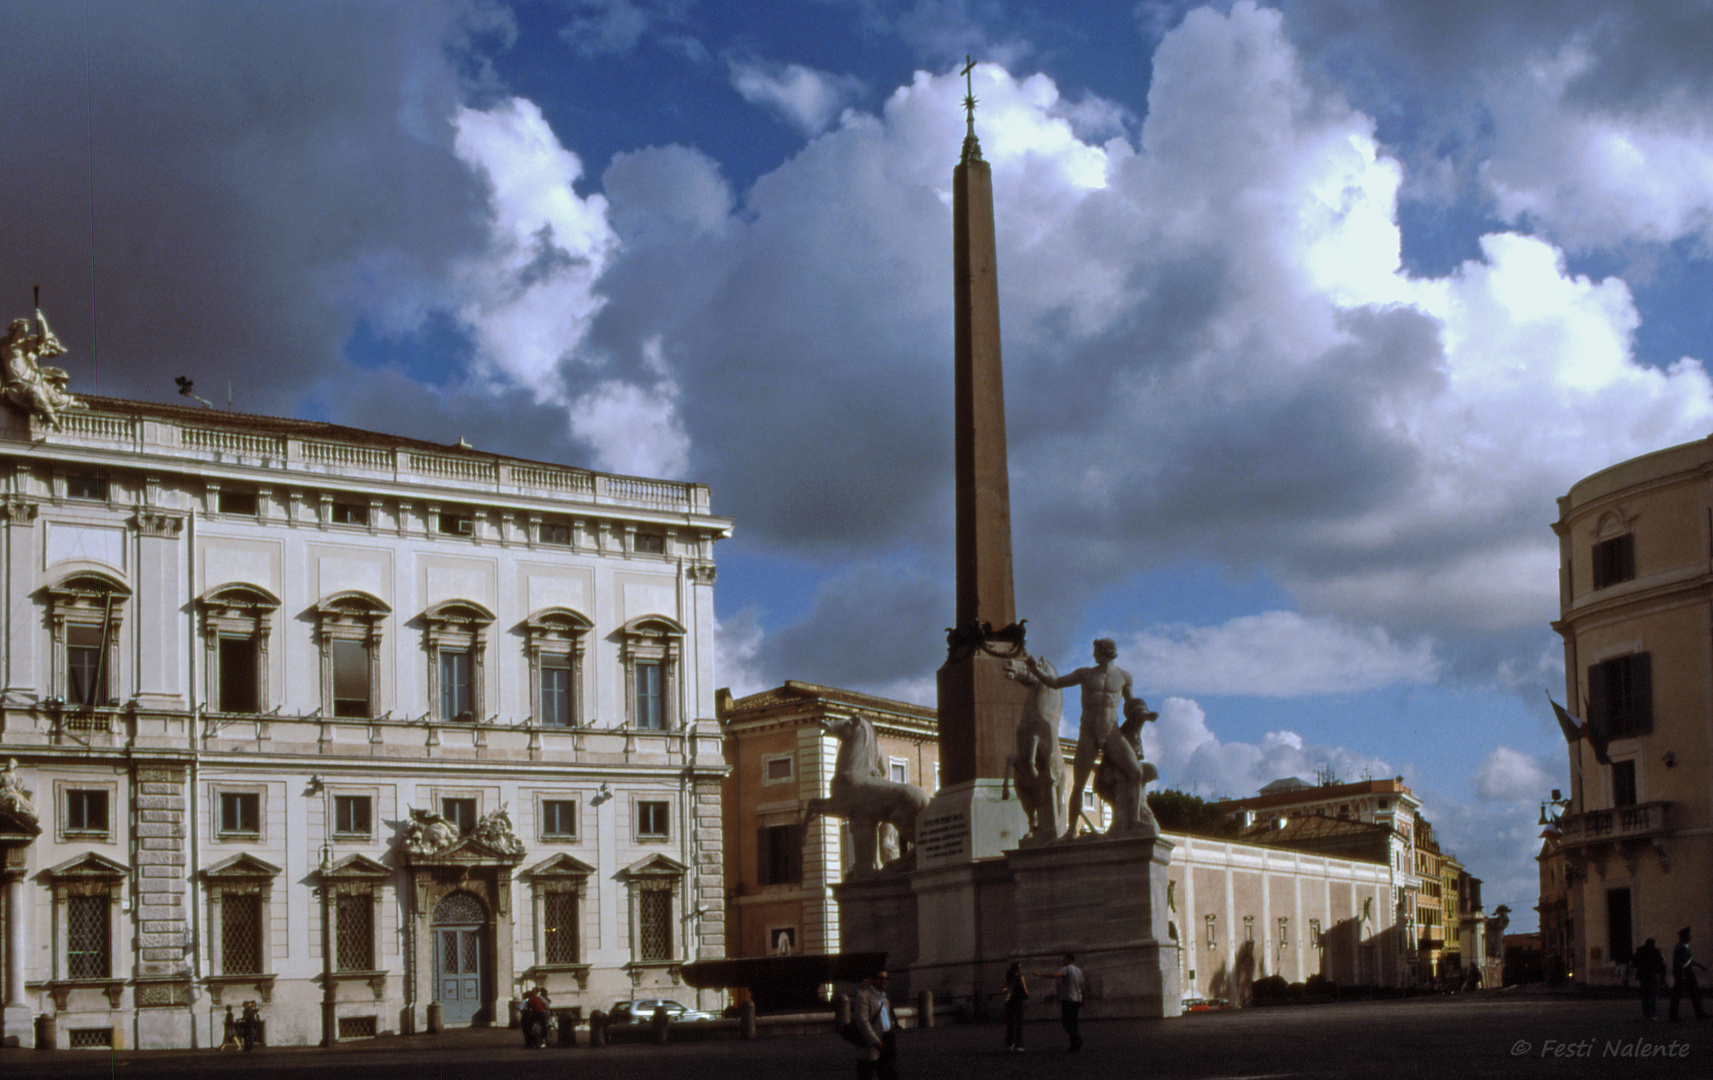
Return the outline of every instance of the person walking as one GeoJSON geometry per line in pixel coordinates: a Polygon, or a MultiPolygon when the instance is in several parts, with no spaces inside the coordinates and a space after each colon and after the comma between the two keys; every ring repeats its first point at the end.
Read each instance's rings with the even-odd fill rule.
{"type": "Polygon", "coordinates": [[[1023,1052],[1023,1025],[1025,1006],[1029,994],[1020,962],[1013,961],[1005,972],[1005,983],[1003,991],[1005,995],[1006,1049],[1011,1052],[1023,1052]]]}
{"type": "Polygon", "coordinates": [[[261,1042],[261,1023],[257,1001],[247,999],[243,1004],[243,1010],[240,1025],[240,1036],[245,1052],[253,1051],[261,1042]]]}
{"type": "Polygon", "coordinates": [[[897,1030],[896,1018],[886,994],[889,976],[884,969],[865,980],[854,1004],[854,1020],[862,1040],[858,1047],[857,1074],[859,1080],[896,1080],[897,1030]]]}
{"type": "Polygon", "coordinates": [[[1086,982],[1083,971],[1076,965],[1074,953],[1066,952],[1064,956],[1064,965],[1056,971],[1036,972],[1040,976],[1059,980],[1058,992],[1062,1023],[1069,1040],[1068,1050],[1072,1052],[1079,1051],[1084,1043],[1080,1035],[1079,1020],[1080,1009],[1085,995],[1086,982]]]}
{"type": "Polygon", "coordinates": [[[1648,938],[1643,945],[1635,950],[1631,964],[1637,976],[1641,992],[1642,1013],[1644,1020],[1656,1021],[1660,987],[1666,971],[1664,958],[1653,938],[1648,938]]]}
{"type": "Polygon", "coordinates": [[[242,1048],[239,1036],[239,1021],[234,1017],[233,1006],[227,1004],[225,1014],[223,1028],[223,1040],[218,1049],[222,1051],[229,1049],[238,1050],[242,1048]]]}
{"type": "Polygon", "coordinates": [[[1673,984],[1669,1008],[1669,1019],[1676,1022],[1679,1018],[1679,1002],[1685,994],[1689,997],[1697,1019],[1706,1019],[1708,1014],[1704,1011],[1695,974],[1696,967],[1706,971],[1706,966],[1693,959],[1691,944],[1692,930],[1687,925],[1678,932],[1678,942],[1672,953],[1673,984]]]}

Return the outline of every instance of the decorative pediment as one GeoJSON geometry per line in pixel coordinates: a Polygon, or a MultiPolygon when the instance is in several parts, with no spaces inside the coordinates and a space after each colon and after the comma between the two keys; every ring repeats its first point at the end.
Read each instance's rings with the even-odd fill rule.
{"type": "Polygon", "coordinates": [[[627,637],[659,638],[668,637],[676,638],[685,636],[687,632],[684,626],[670,617],[660,614],[651,614],[640,616],[625,623],[621,632],[627,637]]]}
{"type": "Polygon", "coordinates": [[[276,877],[282,872],[280,868],[248,854],[241,853],[203,871],[204,878],[213,881],[247,881],[270,880],[276,877]]]}
{"type": "Polygon", "coordinates": [[[262,587],[246,583],[228,583],[206,591],[197,601],[206,608],[253,616],[271,612],[278,609],[281,603],[280,599],[262,587]]]}
{"type": "Polygon", "coordinates": [[[494,621],[495,615],[482,605],[472,600],[446,600],[428,608],[424,613],[424,619],[431,625],[459,627],[486,627],[494,621]]]}
{"type": "Polygon", "coordinates": [[[586,616],[572,609],[563,607],[549,607],[536,612],[525,620],[524,627],[534,636],[567,636],[589,631],[594,623],[586,616]]]}
{"type": "Polygon", "coordinates": [[[316,609],[322,616],[385,615],[391,612],[390,606],[376,596],[361,590],[345,590],[327,596],[316,605],[316,609]]]}
{"type": "Polygon", "coordinates": [[[345,857],[332,866],[319,872],[319,876],[325,881],[382,881],[391,880],[394,874],[392,869],[377,861],[361,854],[353,854],[345,857]]]}
{"type": "Polygon", "coordinates": [[[81,570],[66,576],[46,587],[44,591],[57,608],[102,607],[110,600],[122,600],[131,597],[131,589],[120,580],[106,573],[93,570],[81,570]]]}
{"type": "Polygon", "coordinates": [[[658,877],[679,877],[688,870],[688,866],[662,854],[655,854],[638,861],[623,869],[619,874],[621,878],[658,877]]]}
{"type": "Polygon", "coordinates": [[[78,881],[116,881],[129,878],[130,868],[111,859],[94,852],[90,852],[46,870],[45,876],[57,882],[78,881]]]}
{"type": "Polygon", "coordinates": [[[515,866],[524,858],[522,851],[513,853],[494,846],[472,834],[461,838],[445,849],[429,853],[414,853],[404,849],[411,867],[467,867],[500,865],[515,866]]]}
{"type": "Polygon", "coordinates": [[[595,873],[595,868],[567,854],[559,854],[531,868],[526,872],[529,877],[536,880],[550,880],[583,879],[595,873]]]}

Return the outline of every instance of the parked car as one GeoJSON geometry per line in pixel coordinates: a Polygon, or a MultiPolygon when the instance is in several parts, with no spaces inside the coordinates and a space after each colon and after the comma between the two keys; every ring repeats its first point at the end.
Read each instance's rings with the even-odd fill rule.
{"type": "Polygon", "coordinates": [[[657,1007],[664,1007],[670,1021],[690,1021],[714,1019],[713,1015],[703,1011],[691,1009],[676,1001],[668,999],[640,999],[633,1001],[623,1001],[616,1003],[609,1011],[609,1024],[650,1023],[657,1007]]]}

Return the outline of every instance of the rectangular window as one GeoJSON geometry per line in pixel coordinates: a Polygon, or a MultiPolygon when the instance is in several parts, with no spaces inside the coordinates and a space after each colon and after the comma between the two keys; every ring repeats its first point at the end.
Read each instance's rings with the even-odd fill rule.
{"type": "Polygon", "coordinates": [[[1627,534],[1593,544],[1591,563],[1594,589],[1600,589],[1635,578],[1633,536],[1627,534]]]}
{"type": "Polygon", "coordinates": [[[220,637],[219,642],[219,710],[224,713],[254,713],[260,711],[258,699],[258,643],[252,638],[220,637]]]}
{"type": "Polygon", "coordinates": [[[251,491],[235,490],[222,488],[218,494],[218,511],[222,514],[256,516],[258,512],[258,502],[256,494],[251,491]]]}
{"type": "Polygon", "coordinates": [[[371,685],[371,655],[368,643],[361,641],[335,639],[332,644],[334,712],[337,717],[365,718],[372,716],[371,685]]]}
{"type": "Polygon", "coordinates": [[[652,661],[640,661],[635,664],[637,728],[644,730],[664,730],[663,691],[662,664],[652,661]]]}
{"type": "Polygon", "coordinates": [[[111,971],[111,955],[110,896],[101,895],[74,895],[67,897],[66,932],[68,975],[72,978],[108,978],[111,971]]]}
{"type": "Polygon", "coordinates": [[[438,515],[437,526],[439,533],[450,535],[471,536],[474,531],[474,519],[468,510],[460,508],[443,509],[438,515]]]}
{"type": "Polygon", "coordinates": [[[260,835],[259,819],[260,794],[252,792],[221,792],[219,796],[219,813],[218,832],[222,835],[260,835]]]}
{"type": "Polygon", "coordinates": [[[440,673],[440,719],[447,721],[474,721],[471,680],[471,657],[469,652],[464,650],[442,650],[439,655],[440,673]]]}
{"type": "Polygon", "coordinates": [[[671,887],[669,882],[646,881],[642,884],[639,898],[639,928],[640,960],[645,962],[671,960],[673,947],[671,887]]]}
{"type": "Polygon", "coordinates": [[[374,956],[373,899],[370,893],[343,893],[336,897],[336,954],[338,969],[344,971],[370,971],[375,969],[374,956]]]}
{"type": "Polygon", "coordinates": [[[1636,762],[1632,759],[1614,761],[1611,767],[1613,798],[1614,807],[1634,806],[1637,802],[1636,762]]]}
{"type": "Polygon", "coordinates": [[[442,816],[458,830],[461,835],[466,835],[474,829],[477,822],[477,800],[473,798],[444,798],[442,802],[442,816]]]}
{"type": "Polygon", "coordinates": [[[764,783],[777,783],[790,781],[793,774],[793,759],[789,756],[781,756],[766,759],[763,764],[764,783]]]}
{"type": "Polygon", "coordinates": [[[795,884],[802,882],[803,826],[799,823],[760,826],[758,834],[758,862],[757,879],[759,886],[795,884]]]}
{"type": "Polygon", "coordinates": [[[542,656],[540,663],[540,683],[541,723],[547,727],[569,727],[572,723],[571,700],[571,677],[570,656],[542,656]]]}
{"type": "Polygon", "coordinates": [[[902,783],[908,783],[908,762],[903,759],[894,758],[889,760],[888,776],[891,781],[902,783]]]}
{"type": "Polygon", "coordinates": [[[663,533],[639,531],[635,537],[635,550],[640,553],[659,554],[665,554],[665,537],[663,533]]]}
{"type": "Polygon", "coordinates": [[[67,624],[66,629],[67,693],[68,703],[72,708],[87,709],[107,704],[110,699],[107,689],[109,681],[105,663],[106,651],[102,626],[67,624]]]}
{"type": "Polygon", "coordinates": [[[575,964],[579,962],[579,936],[577,932],[578,912],[578,893],[572,891],[548,892],[543,895],[543,931],[545,958],[547,964],[575,964]]]}
{"type": "Polygon", "coordinates": [[[572,800],[543,800],[542,805],[542,831],[544,838],[555,839],[573,839],[577,833],[575,820],[576,803],[572,800]]]}
{"type": "Polygon", "coordinates": [[[1322,943],[1322,933],[1320,920],[1316,919],[1311,919],[1309,924],[1310,926],[1310,938],[1311,946],[1316,947],[1320,947],[1322,943]]]}
{"type": "Polygon", "coordinates": [[[82,500],[107,501],[109,497],[109,481],[104,477],[93,475],[71,475],[66,478],[66,493],[68,498],[82,500]]]}
{"type": "Polygon", "coordinates": [[[1217,946],[1217,916],[1212,914],[1204,916],[1206,940],[1206,945],[1211,948],[1217,946]]]}
{"type": "Polygon", "coordinates": [[[662,801],[642,801],[637,803],[637,834],[639,838],[662,839],[669,837],[669,803],[662,801]]]}
{"type": "Polygon", "coordinates": [[[261,898],[258,894],[227,893],[222,894],[221,918],[222,974],[261,974],[261,898]]]}
{"type": "Polygon", "coordinates": [[[1279,947],[1284,948],[1289,945],[1288,918],[1278,918],[1278,939],[1279,947]]]}
{"type": "Polygon", "coordinates": [[[68,833],[94,833],[105,834],[109,832],[109,815],[108,792],[104,790],[71,789],[66,792],[66,815],[65,828],[68,833]]]}
{"type": "Polygon", "coordinates": [[[65,792],[65,809],[64,824],[67,833],[106,834],[109,830],[108,791],[99,789],[72,789],[65,792]]]}
{"type": "Polygon", "coordinates": [[[1244,928],[1245,942],[1250,943],[1254,942],[1254,920],[1253,916],[1243,916],[1244,928]]]}
{"type": "Polygon", "coordinates": [[[368,526],[370,517],[370,508],[366,503],[337,501],[332,505],[332,522],[339,524],[361,526],[368,526]]]}
{"type": "Polygon", "coordinates": [[[570,546],[571,540],[571,530],[568,525],[556,523],[544,523],[539,526],[539,542],[546,545],[565,546],[570,546]]]}
{"type": "Polygon", "coordinates": [[[1592,665],[1587,669],[1588,720],[1592,729],[1608,740],[1650,734],[1652,727],[1651,672],[1651,655],[1644,652],[1616,658],[1592,665]]]}
{"type": "Polygon", "coordinates": [[[335,834],[343,836],[368,836],[372,834],[371,814],[372,804],[370,796],[356,795],[335,795],[334,800],[335,822],[335,834]]]}

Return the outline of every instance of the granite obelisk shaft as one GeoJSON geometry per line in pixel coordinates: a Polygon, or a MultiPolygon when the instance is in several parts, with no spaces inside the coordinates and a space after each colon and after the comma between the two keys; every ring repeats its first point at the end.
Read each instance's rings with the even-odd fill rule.
{"type": "MultiPolygon", "coordinates": [[[[996,631],[1015,623],[1007,453],[991,171],[973,134],[969,135],[954,174],[956,581],[956,627],[959,631],[984,623],[996,631]]],[[[955,647],[938,675],[941,783],[951,785],[980,778],[1004,778],[1023,699],[1023,689],[1004,677],[1004,661],[979,649],[963,657],[955,647]]]]}

